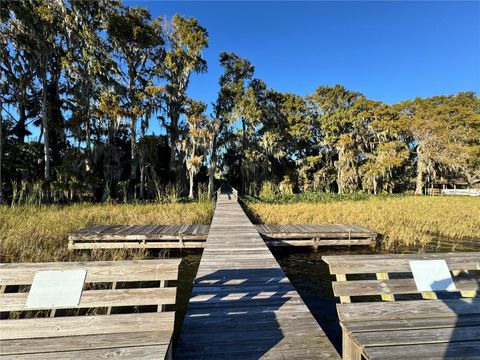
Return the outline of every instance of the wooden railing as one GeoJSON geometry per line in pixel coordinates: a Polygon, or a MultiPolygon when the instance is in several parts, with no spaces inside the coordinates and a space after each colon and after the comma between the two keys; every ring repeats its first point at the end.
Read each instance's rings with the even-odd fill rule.
{"type": "Polygon", "coordinates": [[[442,195],[452,195],[471,196],[480,196],[480,189],[442,189],[441,192],[442,195]]]}
{"type": "Polygon", "coordinates": [[[439,189],[435,188],[433,189],[429,188],[431,189],[426,189],[426,194],[428,195],[432,195],[436,196],[440,195],[449,196],[480,196],[480,189],[439,189]]]}

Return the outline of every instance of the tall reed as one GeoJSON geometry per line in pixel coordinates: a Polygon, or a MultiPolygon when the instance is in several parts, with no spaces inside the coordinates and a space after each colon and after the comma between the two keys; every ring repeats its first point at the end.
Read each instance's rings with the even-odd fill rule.
{"type": "Polygon", "coordinates": [[[419,245],[426,244],[439,238],[443,238],[460,242],[475,240],[480,241],[480,198],[466,197],[371,196],[349,200],[335,200],[330,196],[326,196],[327,201],[313,202],[293,202],[292,198],[288,197],[288,203],[269,203],[254,201],[246,201],[247,206],[256,221],[267,224],[337,223],[355,224],[369,228],[378,232],[383,235],[383,246],[388,247],[398,244],[407,245],[419,245]]]}
{"type": "Polygon", "coordinates": [[[213,213],[213,201],[208,201],[203,202],[151,204],[97,204],[49,205],[34,206],[18,205],[14,207],[8,206],[0,206],[0,262],[32,262],[78,260],[95,260],[118,259],[126,256],[139,258],[143,256],[141,251],[95,251],[73,252],[67,249],[67,234],[80,228],[96,224],[209,224],[213,213]]]}

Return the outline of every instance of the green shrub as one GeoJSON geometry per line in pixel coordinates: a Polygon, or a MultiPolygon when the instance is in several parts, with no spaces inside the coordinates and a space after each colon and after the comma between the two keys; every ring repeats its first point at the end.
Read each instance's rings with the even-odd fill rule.
{"type": "Polygon", "coordinates": [[[269,181],[262,182],[262,186],[259,195],[261,199],[269,200],[273,200],[276,198],[277,194],[277,190],[276,186],[273,182],[269,181]]]}

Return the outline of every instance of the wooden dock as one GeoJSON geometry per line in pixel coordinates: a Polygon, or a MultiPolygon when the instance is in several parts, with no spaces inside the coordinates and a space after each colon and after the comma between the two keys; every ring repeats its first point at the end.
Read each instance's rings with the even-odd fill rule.
{"type": "Polygon", "coordinates": [[[145,360],[171,358],[171,340],[174,330],[175,313],[171,306],[176,303],[176,285],[178,278],[178,270],[181,259],[162,259],[156,260],[75,262],[40,263],[0,263],[0,307],[2,314],[0,321],[0,360],[68,360],[125,359],[141,359],[145,360]],[[51,306],[39,305],[27,307],[30,286],[34,281],[36,274],[46,271],[70,271],[72,270],[85,270],[86,274],[83,290],[78,305],[57,305],[51,306]]]}
{"type": "MultiPolygon", "coordinates": [[[[206,225],[95,225],[71,233],[68,238],[70,249],[86,249],[149,248],[204,248],[210,226],[206,225]]],[[[365,228],[355,225],[333,224],[306,224],[298,225],[290,224],[288,225],[255,225],[256,229],[264,239],[268,246],[308,246],[367,245],[372,246],[376,244],[377,233],[365,228]]]]}
{"type": "Polygon", "coordinates": [[[281,224],[279,225],[256,225],[256,229],[265,240],[269,246],[332,246],[345,245],[349,246],[356,245],[363,245],[374,246],[378,235],[376,232],[356,225],[336,224],[281,224]]]}
{"type": "Polygon", "coordinates": [[[227,191],[218,195],[217,204],[185,318],[174,357],[180,359],[340,359],[338,354],[280,267],[254,226],[249,220],[233,195],[227,191]]]}
{"type": "Polygon", "coordinates": [[[325,256],[321,258],[329,265],[331,274],[336,276],[337,280],[332,283],[334,295],[340,297],[341,304],[336,305],[342,330],[342,342],[343,360],[357,360],[363,358],[370,360],[405,359],[480,359],[480,300],[478,296],[480,288],[480,252],[458,252],[452,253],[350,255],[325,256]],[[413,276],[410,261],[443,260],[451,273],[455,289],[448,292],[450,299],[445,299],[446,291],[420,291],[413,276]],[[380,298],[385,301],[375,301],[380,298]]]}
{"type": "Polygon", "coordinates": [[[69,242],[69,249],[92,249],[99,248],[103,249],[132,248],[203,248],[210,227],[207,225],[95,225],[75,231],[69,234],[68,238],[69,242]]]}

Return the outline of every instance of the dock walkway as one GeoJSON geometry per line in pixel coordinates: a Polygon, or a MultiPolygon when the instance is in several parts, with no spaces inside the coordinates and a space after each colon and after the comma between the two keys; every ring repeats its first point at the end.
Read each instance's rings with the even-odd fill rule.
{"type": "Polygon", "coordinates": [[[284,273],[257,231],[238,203],[234,195],[226,191],[218,195],[217,204],[196,278],[190,301],[174,356],[179,359],[340,359],[338,354],[284,273]]]}

